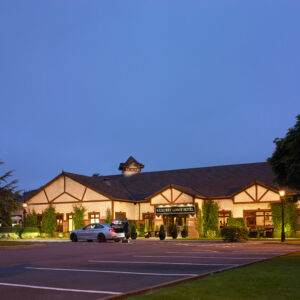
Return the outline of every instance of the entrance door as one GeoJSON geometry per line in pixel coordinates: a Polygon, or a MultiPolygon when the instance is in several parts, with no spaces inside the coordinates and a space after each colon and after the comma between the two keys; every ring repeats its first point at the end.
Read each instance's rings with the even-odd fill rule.
{"type": "Polygon", "coordinates": [[[180,230],[182,230],[183,226],[186,226],[186,219],[187,215],[166,215],[163,217],[164,221],[164,225],[167,232],[167,235],[171,235],[173,225],[175,224],[178,228],[180,230]]]}

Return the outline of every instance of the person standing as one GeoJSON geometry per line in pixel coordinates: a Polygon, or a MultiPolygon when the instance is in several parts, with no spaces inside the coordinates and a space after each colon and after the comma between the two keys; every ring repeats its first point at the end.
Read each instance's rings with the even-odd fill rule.
{"type": "Polygon", "coordinates": [[[124,230],[125,236],[128,241],[129,238],[129,223],[127,218],[125,218],[124,225],[124,230]]]}

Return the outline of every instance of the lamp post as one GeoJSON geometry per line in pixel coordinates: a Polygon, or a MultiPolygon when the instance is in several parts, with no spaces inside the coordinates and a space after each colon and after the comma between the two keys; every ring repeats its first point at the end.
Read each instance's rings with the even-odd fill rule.
{"type": "Polygon", "coordinates": [[[284,222],[284,203],[285,191],[283,190],[282,189],[279,193],[281,197],[282,214],[282,225],[281,238],[281,242],[284,242],[285,240],[284,222]]]}
{"type": "Polygon", "coordinates": [[[25,201],[23,204],[22,202],[22,206],[24,210],[23,211],[23,225],[25,222],[26,216],[27,210],[26,212],[27,204],[25,201]]]}

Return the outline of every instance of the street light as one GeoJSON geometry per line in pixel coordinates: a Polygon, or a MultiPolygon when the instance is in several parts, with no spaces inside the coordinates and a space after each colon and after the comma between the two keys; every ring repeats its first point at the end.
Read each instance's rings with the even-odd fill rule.
{"type": "Polygon", "coordinates": [[[22,206],[24,210],[23,211],[23,224],[25,221],[26,216],[27,210],[26,212],[27,204],[25,201],[23,204],[22,202],[22,206]]]}
{"type": "Polygon", "coordinates": [[[284,222],[284,202],[285,192],[284,190],[280,190],[279,193],[281,197],[282,214],[282,225],[281,238],[281,242],[284,242],[285,240],[284,222]]]}

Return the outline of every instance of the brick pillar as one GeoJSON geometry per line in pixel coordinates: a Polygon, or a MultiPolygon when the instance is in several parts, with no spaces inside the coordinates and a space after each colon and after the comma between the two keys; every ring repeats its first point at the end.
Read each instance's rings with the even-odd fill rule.
{"type": "Polygon", "coordinates": [[[198,230],[197,232],[196,225],[196,220],[195,216],[194,218],[189,217],[188,220],[188,237],[197,238],[199,237],[198,230]]]}

